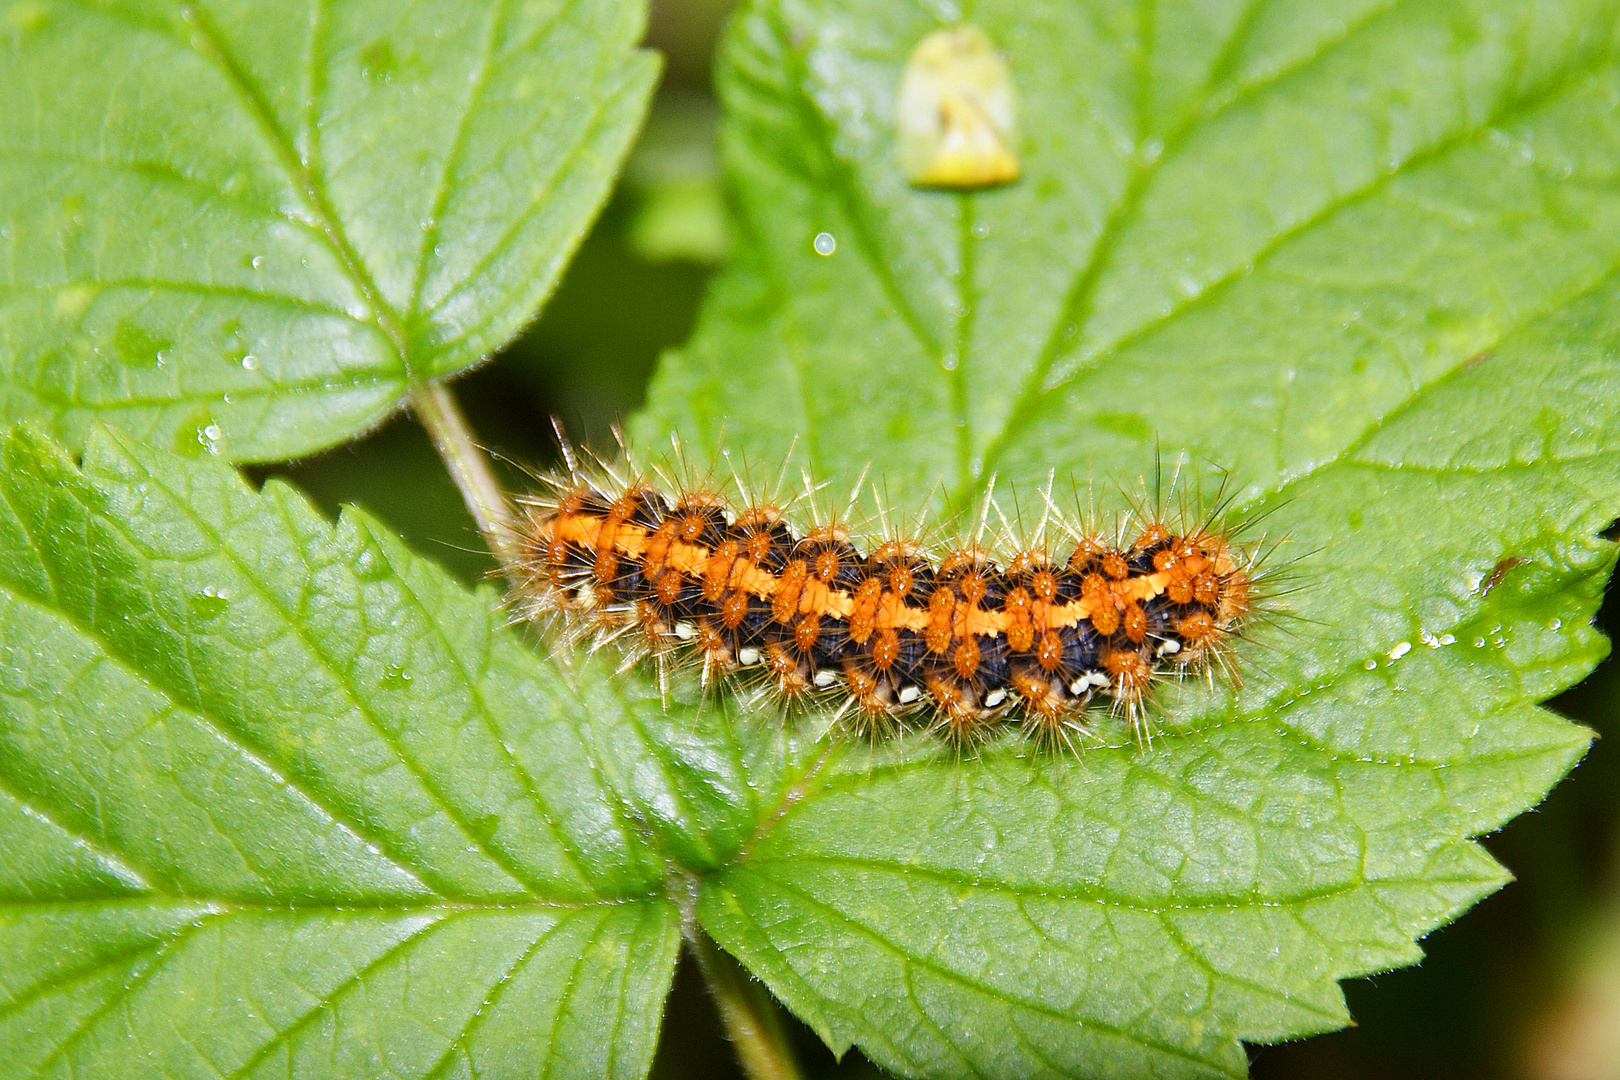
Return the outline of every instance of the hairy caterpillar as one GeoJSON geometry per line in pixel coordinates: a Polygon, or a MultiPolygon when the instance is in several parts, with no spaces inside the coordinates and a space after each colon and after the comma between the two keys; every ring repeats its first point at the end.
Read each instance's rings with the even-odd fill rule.
{"type": "Polygon", "coordinates": [[[839,718],[867,731],[912,722],[971,742],[1012,721],[1034,736],[1066,742],[1084,731],[1088,707],[1106,697],[1146,735],[1143,707],[1158,680],[1194,673],[1233,675],[1227,648],[1257,610],[1257,551],[1220,522],[1224,499],[1197,516],[1154,509],[1130,514],[1108,536],[1070,524],[1054,511],[1048,484],[1040,523],[1030,537],[983,543],[985,515],[972,542],[934,547],[884,527],[864,551],[842,517],[795,528],[791,501],[729,499],[709,485],[677,484],[661,473],[623,475],[604,466],[584,470],[569,450],[567,472],[542,478],[548,491],[521,499],[512,605],[524,620],[560,616],[570,632],[601,644],[626,641],[634,655],[688,656],[700,664],[705,679],[740,674],[786,700],[830,698],[839,718]],[[1053,532],[1065,537],[1056,549],[1044,539],[1053,532]]]}

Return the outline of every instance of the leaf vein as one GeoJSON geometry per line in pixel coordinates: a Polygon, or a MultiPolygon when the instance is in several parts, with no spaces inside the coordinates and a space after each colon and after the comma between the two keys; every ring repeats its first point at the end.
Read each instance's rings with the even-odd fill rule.
{"type": "Polygon", "coordinates": [[[473,1014],[461,1028],[434,1066],[423,1076],[423,1080],[436,1080],[447,1075],[459,1052],[467,1052],[470,1060],[470,1042],[478,1029],[519,974],[539,951],[541,947],[563,924],[563,919],[555,921],[536,937],[503,972],[491,987],[473,1014]]]}
{"type": "MultiPolygon", "coordinates": [[[[48,615],[62,620],[85,638],[100,647],[100,661],[110,664],[126,676],[161,693],[171,711],[197,720],[255,767],[299,797],[334,824],[376,848],[396,871],[430,891],[442,892],[426,884],[421,875],[430,873],[393,852],[389,838],[375,835],[358,820],[340,811],[288,773],[284,772],[243,734],[237,732],[223,721],[202,711],[189,708],[177,701],[171,693],[159,688],[156,681],[112,650],[104,636],[99,631],[61,610],[49,607],[35,599],[13,592],[20,602],[31,604],[48,615]]],[[[120,861],[129,861],[128,852],[116,851],[120,861]]],[[[103,842],[84,837],[90,843],[104,846],[103,842]]],[[[63,829],[80,838],[81,832],[63,829]]],[[[174,897],[178,894],[156,890],[174,897]]]]}
{"type": "Polygon", "coordinates": [[[585,854],[563,827],[559,817],[541,791],[533,776],[518,760],[506,740],[483,692],[481,682],[467,669],[439,621],[404,574],[392,562],[382,545],[368,535],[369,545],[376,554],[390,564],[400,588],[442,649],[443,654],[461,678],[490,738],[500,751],[503,763],[523,790],[568,861],[585,879],[590,877],[585,854]]]}
{"type": "Polygon", "coordinates": [[[760,875],[785,892],[797,896],[805,903],[855,931],[897,957],[908,967],[914,965],[935,974],[945,981],[954,982],[968,989],[1036,1013],[1070,1023],[1078,1022],[1176,1058],[1221,1071],[1219,1065],[1187,1049],[1091,1016],[1080,1016],[1057,1007],[986,983],[932,960],[913,954],[868,924],[856,921],[838,909],[792,885],[760,875]]]}
{"type": "MultiPolygon", "coordinates": [[[[59,1060],[63,1060],[70,1051],[100,1020],[137,991],[159,972],[179,947],[205,925],[218,920],[219,916],[209,915],[190,923],[165,939],[153,953],[149,963],[108,997],[103,1003],[79,1021],[53,1050],[33,1071],[33,1077],[44,1077],[50,1065],[59,1060]]],[[[68,1066],[70,1073],[75,1071],[69,1061],[68,1066]]]]}
{"type": "MultiPolygon", "coordinates": [[[[1295,223],[1275,233],[1243,263],[1258,266],[1288,242],[1347,207],[1366,201],[1407,175],[1476,140],[1482,131],[1500,125],[1513,115],[1540,107],[1573,88],[1574,75],[1596,70],[1611,58],[1611,50],[1601,49],[1549,74],[1541,85],[1497,103],[1487,117],[1475,127],[1463,125],[1456,132],[1409,156],[1393,170],[1381,172],[1362,186],[1341,192],[1295,223]]],[[[1197,292],[1178,301],[1169,311],[1159,314],[1109,344],[1082,367],[1048,387],[1043,385],[1048,372],[1062,353],[1062,327],[1077,318],[1078,309],[1066,301],[1041,356],[1000,433],[989,445],[984,453],[985,475],[989,475],[1013,436],[1017,417],[1028,414],[1038,401],[1050,395],[1070,392],[1096,374],[1106,361],[1117,357],[1132,345],[1206,305],[1246,275],[1241,265],[1203,283],[1197,292]]],[[[1076,286],[1091,278],[1090,284],[1078,292],[1082,300],[1090,293],[1111,250],[1100,239],[1076,286]]],[[[1170,155],[1168,147],[1149,168],[1147,176],[1158,169],[1170,155]]],[[[1392,12],[1399,2],[1381,10],[1380,14],[1392,12]]],[[[1348,38],[1341,38],[1333,47],[1341,45],[1348,38]]],[[[1134,192],[1138,201],[1143,190],[1134,192]]]]}
{"type": "Polygon", "coordinates": [[[346,995],[364,984],[366,978],[407,951],[414,948],[444,927],[475,912],[450,913],[425,923],[379,954],[329,990],[288,1024],[263,1043],[237,1068],[225,1080],[239,1080],[248,1075],[280,1047],[288,1044],[301,1032],[346,995]]]}
{"type": "MultiPolygon", "coordinates": [[[[611,110],[635,89],[636,66],[627,62],[623,67],[623,80],[611,94],[604,95],[594,104],[581,134],[547,178],[546,186],[523,212],[515,217],[496,241],[463,276],[462,280],[426,313],[430,318],[441,312],[499,259],[518,238],[534,216],[544,209],[553,184],[561,178],[594,146],[594,139],[600,133],[611,110]]],[[[454,336],[436,344],[437,352],[442,353],[486,330],[501,314],[493,308],[489,313],[454,336]]]]}

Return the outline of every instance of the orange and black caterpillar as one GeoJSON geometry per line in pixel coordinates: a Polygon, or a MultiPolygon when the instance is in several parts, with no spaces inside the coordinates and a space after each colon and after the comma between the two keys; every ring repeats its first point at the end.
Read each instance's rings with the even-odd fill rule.
{"type": "Polygon", "coordinates": [[[513,603],[522,619],[562,614],[569,626],[603,641],[621,639],[657,656],[684,652],[700,661],[705,676],[756,672],[767,686],[789,700],[818,695],[842,700],[838,712],[870,730],[915,717],[959,739],[973,740],[1016,718],[1033,734],[1067,740],[1097,697],[1108,697],[1136,723],[1156,681],[1173,676],[1231,670],[1224,650],[1256,608],[1256,555],[1216,523],[1218,510],[1179,528],[1156,512],[1132,515],[1111,538],[1069,529],[1073,548],[1055,554],[1040,542],[1011,551],[1003,567],[978,543],[945,550],[937,558],[915,541],[888,535],[862,553],[843,524],[822,524],[799,533],[776,503],[733,504],[707,489],[678,491],[651,479],[587,475],[577,468],[547,480],[551,495],[522,498],[513,603]]]}

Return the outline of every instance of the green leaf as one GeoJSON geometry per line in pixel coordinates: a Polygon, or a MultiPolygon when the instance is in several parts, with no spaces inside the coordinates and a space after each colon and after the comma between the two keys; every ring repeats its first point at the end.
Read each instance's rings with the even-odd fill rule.
{"type": "MultiPolygon", "coordinates": [[[[643,1076],[649,1066],[678,940],[677,909],[662,893],[666,862],[653,847],[663,823],[605,781],[613,766],[648,773],[624,725],[628,698],[593,699],[602,731],[575,721],[582,699],[500,623],[488,593],[469,594],[356,511],[331,526],[284,484],[253,493],[229,469],[94,438],[81,472],[41,439],[19,434],[4,444],[0,484],[0,1077],[643,1076]],[[601,758],[594,744],[612,739],[616,756],[601,758]]],[[[670,801],[648,781],[648,801],[670,801]]]]}
{"type": "Polygon", "coordinates": [[[1616,551],[1596,536],[1620,510],[1620,129],[1614,3],[976,4],[971,16],[1005,51],[1021,100],[1023,181],[971,195],[910,190],[896,164],[894,96],[909,49],[937,24],[926,4],[757,0],[735,24],[721,68],[723,157],[738,209],[736,261],[714,288],[692,344],[666,359],[632,434],[645,445],[677,430],[689,448],[768,463],[791,452],[837,490],[869,466],[903,515],[941,485],[946,513],[971,505],[993,475],[1028,501],[1053,472],[1117,508],[1115,485],[1184,459],[1233,471],[1238,514],[1261,515],[1301,588],[1240,652],[1249,674],[1241,691],[1170,687],[1153,745],[1141,750],[1104,721],[1111,744],[1066,758],[1002,749],[967,763],[913,753],[865,770],[830,761],[701,893],[701,923],[836,1050],[856,1043],[882,1066],[909,1076],[1242,1076],[1242,1040],[1266,1043],[1347,1023],[1336,980],[1416,961],[1418,939],[1508,880],[1472,839],[1535,804],[1584,752],[1589,734],[1535,705],[1588,672],[1608,647],[1589,625],[1616,551]],[[829,257],[811,247],[821,231],[838,243],[829,257]]]}
{"type": "MultiPolygon", "coordinates": [[[[1099,718],[1106,744],[1058,756],[1007,743],[965,762],[923,737],[868,748],[818,735],[820,717],[781,722],[677,680],[667,706],[648,673],[543,659],[493,611],[355,512],[328,524],[283,485],[252,492],[228,469],[101,438],[79,468],[31,435],[7,443],[0,482],[0,1075],[639,1075],[647,1069],[681,918],[695,918],[826,1039],[907,1075],[1241,1076],[1242,1046],[1343,1025],[1337,979],[1416,960],[1415,940],[1506,880],[1473,840],[1538,801],[1585,749],[1588,733],[1535,706],[1607,650],[1588,624],[1616,551],[1596,536],[1620,504],[1620,229],[1610,191],[1620,156],[1612,4],[1282,4],[1165,10],[1028,3],[974,9],[1008,57],[1023,100],[1023,182],[974,196],[915,192],[898,180],[889,117],[903,57],[933,23],[921,5],[780,3],[745,11],[727,52],[725,158],[740,217],[736,256],[690,349],[668,362],[636,432],[778,461],[796,436],[819,476],[844,485],[868,462],[907,512],[943,480],[946,511],[968,505],[993,472],[1026,492],[1053,471],[1082,485],[1188,455],[1235,470],[1240,509],[1268,517],[1305,586],[1241,653],[1250,675],[1240,691],[1170,686],[1152,746],[1099,718]]],[[[189,266],[248,274],[235,216],[261,205],[286,288],[331,284],[331,318],[264,338],[321,374],[301,412],[226,439],[223,420],[140,404],[116,414],[190,449],[218,425],[225,455],[266,457],[340,437],[395,402],[407,383],[463,366],[477,331],[522,320],[549,278],[529,263],[445,294],[489,309],[446,330],[406,303],[393,338],[355,285],[358,265],[391,297],[388,251],[422,252],[410,194],[442,100],[464,101],[470,64],[442,72],[410,12],[315,20],[323,44],[351,32],[346,80],[317,65],[252,66],[312,25],[302,12],[144,9],[28,2],[4,8],[5,78],[28,90],[0,145],[44,146],[51,121],[91,160],[139,131],[142,169],[84,178],[69,153],[57,202],[5,199],[8,267],[189,266]],[[347,407],[321,367],[334,342],[395,380],[375,404],[347,407]],[[287,170],[346,128],[360,133],[308,193],[287,170]],[[357,91],[353,108],[303,120],[311,85],[357,91]],[[308,210],[324,192],[360,260],[350,262],[308,210]],[[239,85],[262,87],[255,122],[240,125],[239,85]],[[426,99],[369,121],[402,89],[426,99]]],[[[108,349],[155,363],[108,377],[122,403],[148,399],[196,356],[220,359],[213,293],[102,310],[103,292],[8,292],[1,363],[50,361],[23,382],[59,394],[92,385],[72,320],[100,310],[108,349]]],[[[442,217],[445,275],[487,257],[489,230],[532,219],[470,182],[460,218],[442,217]]],[[[625,58],[633,28],[611,8],[598,61],[538,67],[603,71],[627,114],[638,110],[646,63],[625,58]]],[[[21,396],[10,379],[4,408],[41,419],[77,449],[90,416],[21,396]]],[[[476,42],[523,40],[476,20],[476,42]]]]}
{"type": "Polygon", "coordinates": [[[377,0],[158,2],[154,0],[9,0],[0,14],[0,232],[0,424],[23,416],[78,447],[97,418],[156,444],[250,461],[289,458],[351,437],[399,406],[410,386],[467,369],[506,343],[534,316],[602,202],[639,123],[657,70],[651,54],[636,50],[645,8],[635,0],[400,5],[377,0]]]}

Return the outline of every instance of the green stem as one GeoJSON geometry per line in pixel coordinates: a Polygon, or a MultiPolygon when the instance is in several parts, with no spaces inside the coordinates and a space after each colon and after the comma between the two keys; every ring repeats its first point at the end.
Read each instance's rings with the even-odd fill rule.
{"type": "Polygon", "coordinates": [[[697,962],[745,1075],[751,1080],[803,1080],[803,1075],[788,1039],[779,1007],[760,983],[752,979],[738,963],[718,947],[697,922],[696,906],[700,884],[696,876],[671,866],[666,881],[667,892],[680,910],[681,929],[686,944],[697,962]]]}
{"type": "Polygon", "coordinates": [[[510,505],[492,470],[488,459],[474,440],[465,418],[452,392],[444,383],[428,383],[414,389],[410,395],[411,405],[453,478],[487,545],[509,574],[516,561],[517,553],[510,505]]]}
{"type": "Polygon", "coordinates": [[[779,1008],[761,984],[750,977],[738,963],[722,951],[700,928],[692,927],[687,930],[686,943],[697,960],[743,1070],[749,1080],[802,1080],[803,1074],[792,1050],[779,1008]]]}

